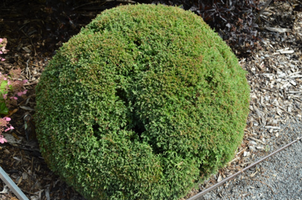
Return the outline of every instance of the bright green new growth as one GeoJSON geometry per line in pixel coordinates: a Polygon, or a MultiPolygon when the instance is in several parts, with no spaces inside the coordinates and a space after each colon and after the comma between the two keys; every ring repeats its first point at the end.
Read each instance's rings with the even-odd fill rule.
{"type": "Polygon", "coordinates": [[[249,104],[249,87],[244,72],[235,56],[225,42],[205,24],[199,16],[179,8],[160,5],[129,5],[107,10],[102,13],[61,48],[44,71],[36,88],[37,102],[35,119],[37,128],[37,134],[42,154],[49,167],[63,179],[88,199],[155,199],[177,199],[185,195],[191,189],[233,158],[235,150],[242,141],[249,104]]]}

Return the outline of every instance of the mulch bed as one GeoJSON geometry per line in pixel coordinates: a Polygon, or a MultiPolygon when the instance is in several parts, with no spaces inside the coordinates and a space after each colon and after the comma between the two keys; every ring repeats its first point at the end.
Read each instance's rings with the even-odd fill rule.
{"type": "MultiPolygon", "coordinates": [[[[22,68],[22,79],[27,79],[28,83],[25,84],[25,88],[29,91],[23,99],[19,99],[18,104],[10,114],[11,122],[15,129],[8,133],[4,134],[8,142],[0,145],[0,165],[24,193],[30,199],[58,199],[62,200],[67,199],[85,199],[62,181],[50,171],[40,154],[38,143],[35,134],[34,120],[35,96],[35,87],[42,72],[50,59],[58,48],[72,36],[78,33],[82,27],[90,22],[100,11],[117,5],[117,3],[113,3],[101,5],[100,4],[94,5],[86,1],[77,1],[78,5],[70,6],[64,4],[64,1],[50,1],[47,3],[39,3],[39,1],[13,1],[8,0],[0,2],[0,34],[1,38],[7,38],[8,44],[6,48],[10,51],[4,56],[6,60],[0,63],[0,71],[7,74],[11,69],[22,68]]],[[[0,199],[17,199],[11,192],[7,192],[2,181],[0,181],[0,187],[3,191],[0,195],[0,199]]]]}
{"type": "MultiPolygon", "coordinates": [[[[91,1],[79,0],[73,5],[68,5],[62,0],[43,1],[3,0],[0,4],[0,38],[7,38],[8,42],[7,48],[9,51],[4,62],[0,62],[0,72],[7,73],[12,69],[22,68],[22,79],[27,79],[28,83],[25,84],[25,88],[29,91],[23,99],[19,99],[18,104],[10,113],[11,123],[16,128],[4,136],[9,142],[0,145],[0,165],[13,180],[29,199],[35,200],[42,199],[50,200],[61,199],[59,200],[70,199],[78,200],[85,199],[50,171],[40,154],[38,143],[35,134],[34,119],[35,97],[35,87],[43,70],[57,49],[73,35],[77,34],[81,28],[90,22],[99,13],[103,10],[116,6],[126,1],[106,1],[95,4],[91,1]]],[[[17,199],[11,192],[7,192],[4,184],[0,179],[0,187],[3,191],[0,194],[0,199],[17,199]]],[[[209,185],[216,183],[216,180],[212,178],[206,183],[209,185]]],[[[234,163],[238,167],[240,162],[244,160],[240,158],[234,163]]]]}

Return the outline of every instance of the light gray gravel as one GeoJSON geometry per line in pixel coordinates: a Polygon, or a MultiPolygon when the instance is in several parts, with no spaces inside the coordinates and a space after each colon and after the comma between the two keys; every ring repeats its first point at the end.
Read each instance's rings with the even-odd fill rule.
{"type": "MultiPolygon", "coordinates": [[[[264,161],[263,162],[248,170],[239,176],[216,189],[206,194],[202,197],[198,198],[198,200],[228,199],[233,200],[241,199],[248,200],[298,200],[302,199],[302,141],[300,140],[289,147],[283,150],[264,161]],[[251,175],[256,173],[256,175],[251,175]]],[[[302,123],[299,121],[292,121],[284,126],[283,124],[281,135],[273,142],[274,144],[271,149],[270,153],[302,136],[302,123]]],[[[254,162],[260,159],[260,157],[254,158],[254,162]]]]}

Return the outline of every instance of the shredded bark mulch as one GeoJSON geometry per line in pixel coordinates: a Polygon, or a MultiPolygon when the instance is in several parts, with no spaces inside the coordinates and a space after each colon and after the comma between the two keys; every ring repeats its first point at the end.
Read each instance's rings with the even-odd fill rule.
{"type": "MultiPolygon", "coordinates": [[[[12,118],[11,123],[16,128],[8,133],[2,134],[9,142],[0,145],[0,165],[24,193],[29,199],[36,200],[71,200],[81,200],[85,199],[51,172],[45,163],[41,155],[35,133],[34,117],[35,99],[35,87],[43,70],[55,52],[63,43],[68,41],[71,37],[79,32],[81,28],[90,22],[99,13],[103,10],[108,9],[123,3],[127,3],[132,2],[127,0],[111,1],[97,1],[77,0],[77,2],[65,0],[54,0],[50,1],[44,0],[27,1],[21,0],[3,0],[0,4],[0,38],[7,38],[8,42],[7,48],[9,51],[5,56],[5,61],[0,63],[0,73],[7,73],[12,69],[22,68],[22,74],[20,78],[29,80],[25,87],[28,91],[25,97],[18,100],[18,105],[12,109],[9,115],[12,118]]],[[[247,149],[252,152],[253,142],[251,145],[250,134],[246,134],[243,144],[239,149],[235,159],[231,162],[229,167],[224,169],[220,170],[218,174],[207,181],[201,188],[205,188],[214,184],[227,176],[241,169],[252,162],[245,159],[257,153],[248,154],[247,149]]],[[[272,32],[276,35],[286,27],[291,29],[292,18],[288,15],[289,19],[279,19],[277,13],[273,24],[267,24],[274,10],[265,9],[263,17],[264,27],[259,27],[272,32]],[[271,25],[281,24],[283,28],[277,27],[271,25]]],[[[9,200],[17,200],[16,196],[10,191],[0,179],[0,199],[9,200]]],[[[250,69],[262,70],[261,65],[249,61],[250,69]]],[[[263,156],[270,152],[265,149],[256,154],[263,156]]],[[[255,127],[258,125],[251,121],[247,128],[255,127]]],[[[254,143],[258,142],[262,143],[264,139],[260,137],[255,139],[254,143]]],[[[187,197],[197,194],[197,190],[193,190],[187,197]]],[[[294,50],[297,57],[301,56],[300,51],[294,50]]],[[[282,49],[281,53],[287,53],[288,49],[282,49]]],[[[301,41],[301,36],[297,35],[297,40],[301,41]]],[[[257,55],[254,60],[258,60],[257,55]]],[[[250,74],[255,73],[251,70],[250,74]]]]}

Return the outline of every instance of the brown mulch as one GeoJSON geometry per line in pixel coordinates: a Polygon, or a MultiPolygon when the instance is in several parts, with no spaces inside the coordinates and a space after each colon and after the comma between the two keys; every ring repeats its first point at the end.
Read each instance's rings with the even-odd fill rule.
{"type": "MultiPolygon", "coordinates": [[[[11,122],[15,129],[8,133],[3,134],[9,143],[0,144],[0,165],[24,193],[30,199],[52,200],[57,199],[85,199],[51,172],[45,163],[40,153],[38,144],[35,134],[34,122],[33,118],[35,105],[35,87],[42,72],[50,59],[58,48],[72,36],[78,33],[82,27],[89,23],[98,13],[105,9],[118,5],[120,3],[114,2],[106,2],[93,3],[93,1],[78,0],[77,2],[59,0],[43,1],[3,0],[0,4],[0,38],[7,38],[8,44],[6,48],[10,51],[4,56],[6,60],[0,63],[0,73],[8,73],[10,69],[22,68],[22,79],[27,79],[29,82],[24,85],[28,92],[24,98],[19,100],[17,105],[10,114],[11,122]]],[[[0,191],[3,190],[0,194],[0,199],[17,199],[11,192],[6,193],[4,184],[0,178],[0,191]]]]}
{"type": "MultiPolygon", "coordinates": [[[[77,34],[83,26],[87,24],[99,13],[103,10],[119,5],[123,0],[119,1],[104,1],[96,3],[92,1],[82,0],[68,4],[68,0],[37,0],[33,1],[21,0],[3,0],[0,4],[0,38],[8,38],[8,43],[7,48],[9,51],[4,62],[0,62],[0,72],[6,73],[11,69],[22,68],[22,79],[27,79],[28,83],[24,85],[28,92],[24,98],[19,100],[17,106],[11,111],[12,125],[16,128],[4,136],[10,141],[4,144],[0,144],[0,165],[13,180],[29,199],[41,200],[70,199],[78,200],[85,199],[50,171],[40,154],[38,143],[35,136],[34,118],[35,98],[35,93],[34,89],[43,70],[57,49],[73,35],[77,34]]],[[[237,155],[238,159],[231,163],[233,167],[237,171],[249,164],[242,159],[244,152],[249,146],[247,145],[249,141],[245,139],[237,155]]],[[[0,199],[9,199],[13,200],[18,199],[10,192],[0,192],[0,199]]],[[[219,177],[209,179],[205,186],[210,186],[216,183],[219,177]]],[[[224,168],[217,174],[223,178],[225,174],[231,174],[234,170],[227,173],[224,168]]],[[[0,190],[4,190],[6,185],[0,180],[0,190]]],[[[199,192],[195,189],[190,196],[199,192]]],[[[266,150],[263,154],[267,154],[266,150]]]]}

